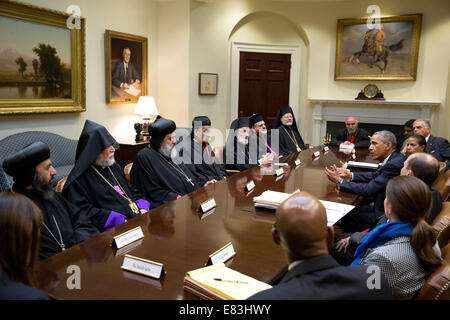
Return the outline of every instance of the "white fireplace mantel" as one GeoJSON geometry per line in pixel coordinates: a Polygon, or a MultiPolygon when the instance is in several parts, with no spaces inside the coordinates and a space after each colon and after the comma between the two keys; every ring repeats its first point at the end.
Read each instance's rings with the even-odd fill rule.
{"type": "Polygon", "coordinates": [[[423,119],[430,120],[434,111],[440,104],[440,102],[430,101],[397,101],[375,100],[357,100],[335,99],[321,99],[311,98],[307,100],[314,105],[313,120],[314,118],[313,133],[313,145],[321,145],[323,136],[326,134],[327,121],[340,121],[344,122],[346,117],[353,116],[357,118],[359,122],[367,123],[390,124],[396,124],[403,125],[408,119],[423,119]]]}

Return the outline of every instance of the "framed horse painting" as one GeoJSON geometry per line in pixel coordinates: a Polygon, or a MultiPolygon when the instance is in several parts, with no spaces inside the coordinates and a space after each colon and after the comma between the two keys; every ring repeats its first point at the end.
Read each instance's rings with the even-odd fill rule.
{"type": "Polygon", "coordinates": [[[371,24],[366,21],[369,19],[338,19],[337,34],[335,70],[335,80],[404,80],[415,81],[416,77],[422,14],[413,15],[381,17],[378,24],[371,24]]]}

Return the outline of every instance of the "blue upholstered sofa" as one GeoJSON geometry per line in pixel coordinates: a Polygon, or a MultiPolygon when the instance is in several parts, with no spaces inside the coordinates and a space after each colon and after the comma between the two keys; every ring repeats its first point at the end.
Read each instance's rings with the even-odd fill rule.
{"type": "Polygon", "coordinates": [[[4,159],[10,155],[18,151],[32,143],[37,141],[41,141],[45,143],[49,146],[51,154],[50,156],[54,167],[57,173],[54,179],[54,186],[56,186],[57,182],[68,175],[74,164],[77,140],[69,139],[54,133],[39,131],[30,131],[11,135],[1,140],[0,141],[0,184],[2,191],[7,191],[12,186],[13,178],[9,176],[3,171],[2,164],[4,159]]]}

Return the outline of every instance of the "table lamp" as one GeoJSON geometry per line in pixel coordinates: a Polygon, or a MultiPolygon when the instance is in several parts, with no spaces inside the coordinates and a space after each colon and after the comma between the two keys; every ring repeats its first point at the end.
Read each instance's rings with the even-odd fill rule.
{"type": "Polygon", "coordinates": [[[136,136],[135,138],[136,142],[141,141],[141,133],[145,123],[148,123],[150,126],[152,122],[153,123],[158,113],[157,107],[153,97],[145,96],[140,96],[134,112],[134,114],[138,114],[142,116],[142,122],[138,122],[134,124],[134,128],[136,132],[136,136]]]}

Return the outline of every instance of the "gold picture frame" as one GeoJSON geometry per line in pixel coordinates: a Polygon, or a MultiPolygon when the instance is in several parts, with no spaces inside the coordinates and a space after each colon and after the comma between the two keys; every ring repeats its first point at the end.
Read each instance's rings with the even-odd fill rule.
{"type": "Polygon", "coordinates": [[[105,37],[106,87],[106,102],[110,104],[116,104],[137,103],[139,96],[147,96],[148,78],[147,64],[148,50],[147,44],[149,40],[145,37],[109,30],[105,30],[105,37]],[[127,60],[128,69],[125,69],[123,61],[127,60]]]}
{"type": "Polygon", "coordinates": [[[334,80],[383,80],[416,81],[417,67],[422,18],[422,14],[413,14],[411,15],[384,17],[380,18],[381,33],[375,24],[373,29],[369,29],[367,18],[355,19],[339,19],[337,25],[335,71],[334,80]]]}
{"type": "Polygon", "coordinates": [[[75,16],[67,13],[22,3],[0,0],[0,24],[3,31],[0,37],[0,55],[2,59],[0,66],[0,114],[28,114],[70,112],[82,112],[86,110],[85,47],[85,17],[76,16],[77,23],[73,23],[75,16]]]}

